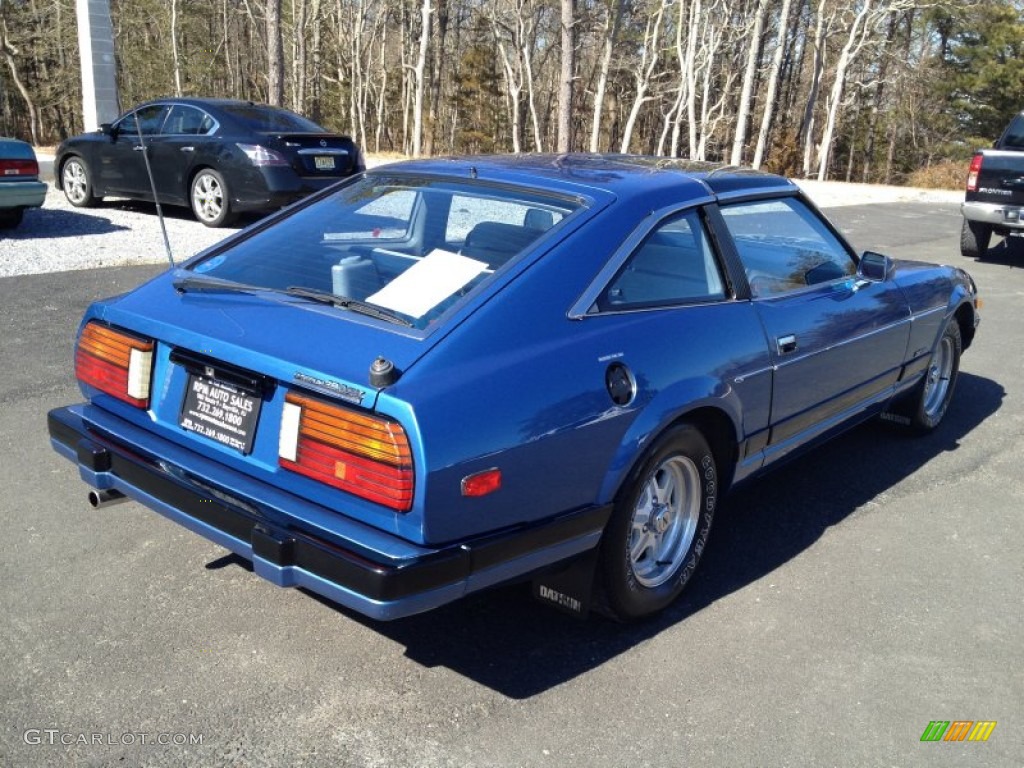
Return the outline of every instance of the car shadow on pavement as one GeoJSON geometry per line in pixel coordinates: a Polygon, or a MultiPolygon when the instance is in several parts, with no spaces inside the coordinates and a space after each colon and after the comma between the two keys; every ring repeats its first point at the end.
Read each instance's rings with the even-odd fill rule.
{"type": "Polygon", "coordinates": [[[1014,267],[1024,267],[1024,237],[1007,237],[992,245],[987,251],[983,260],[986,263],[1014,267]]]}
{"type": "Polygon", "coordinates": [[[862,425],[730,495],[719,513],[702,562],[682,598],[658,617],[636,624],[622,625],[594,614],[584,622],[533,601],[527,584],[510,585],[476,594],[431,612],[392,622],[375,622],[308,592],[311,597],[405,646],[407,658],[427,667],[443,666],[513,699],[525,699],[547,691],[597,667],[734,592],[756,582],[812,546],[824,532],[943,453],[957,450],[961,440],[1001,407],[1005,392],[1001,384],[962,372],[956,399],[940,429],[920,439],[878,420],[862,425]]]}
{"type": "Polygon", "coordinates": [[[21,225],[15,229],[3,231],[2,237],[14,240],[28,240],[35,237],[58,238],[62,237],[75,238],[87,235],[99,235],[128,230],[128,227],[113,224],[110,220],[99,213],[42,208],[27,211],[21,225]]]}

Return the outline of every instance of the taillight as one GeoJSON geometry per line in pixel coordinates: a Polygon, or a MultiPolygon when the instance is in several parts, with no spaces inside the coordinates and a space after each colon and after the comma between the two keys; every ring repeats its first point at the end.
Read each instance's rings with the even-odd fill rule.
{"type": "Polygon", "coordinates": [[[977,191],[978,179],[982,166],[983,156],[980,154],[975,154],[972,159],[969,169],[966,186],[966,190],[970,192],[977,191]]]}
{"type": "Polygon", "coordinates": [[[401,512],[408,511],[412,505],[414,482],[410,445],[405,431],[398,423],[295,393],[288,393],[285,402],[279,442],[279,463],[282,467],[401,512]]]}
{"type": "Polygon", "coordinates": [[[79,338],[75,356],[76,377],[81,381],[130,404],[147,409],[149,404],[153,349],[154,342],[91,321],[84,328],[79,338]]]}
{"type": "Polygon", "coordinates": [[[268,166],[285,166],[289,165],[287,159],[277,151],[258,145],[238,143],[237,146],[246,154],[248,158],[254,165],[259,167],[268,166]]]}
{"type": "Polygon", "coordinates": [[[39,171],[37,160],[31,159],[0,159],[0,176],[8,177],[17,176],[37,176],[39,171]]]}

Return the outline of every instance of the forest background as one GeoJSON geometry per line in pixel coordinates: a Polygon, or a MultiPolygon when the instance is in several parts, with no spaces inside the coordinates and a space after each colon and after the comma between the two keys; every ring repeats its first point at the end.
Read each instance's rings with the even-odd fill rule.
{"type": "MultiPolygon", "coordinates": [[[[354,137],[367,152],[418,155],[535,151],[629,152],[743,164],[798,177],[959,188],[972,150],[990,144],[1024,103],[1024,0],[352,0],[111,0],[121,107],[169,94],[227,97],[280,104],[354,137]]],[[[0,133],[47,146],[83,130],[75,0],[0,0],[0,133]]]]}

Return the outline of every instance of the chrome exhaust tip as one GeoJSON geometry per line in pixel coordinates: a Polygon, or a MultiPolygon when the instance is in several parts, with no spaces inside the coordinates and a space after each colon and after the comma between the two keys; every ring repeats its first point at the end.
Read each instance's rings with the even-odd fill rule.
{"type": "Polygon", "coordinates": [[[111,489],[109,490],[91,490],[88,495],[88,502],[94,509],[98,509],[110,506],[128,500],[124,494],[116,490],[111,489]]]}

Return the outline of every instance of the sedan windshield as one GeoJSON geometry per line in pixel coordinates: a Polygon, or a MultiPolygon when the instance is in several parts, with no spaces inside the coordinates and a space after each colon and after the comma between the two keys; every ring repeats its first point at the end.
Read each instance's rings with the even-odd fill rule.
{"type": "Polygon", "coordinates": [[[342,309],[367,304],[403,318],[413,328],[424,329],[486,283],[498,271],[579,207],[578,201],[476,182],[457,182],[412,176],[373,174],[348,185],[229,248],[213,254],[192,266],[195,272],[211,278],[280,291],[307,289],[339,300],[330,302],[342,309]]]}

